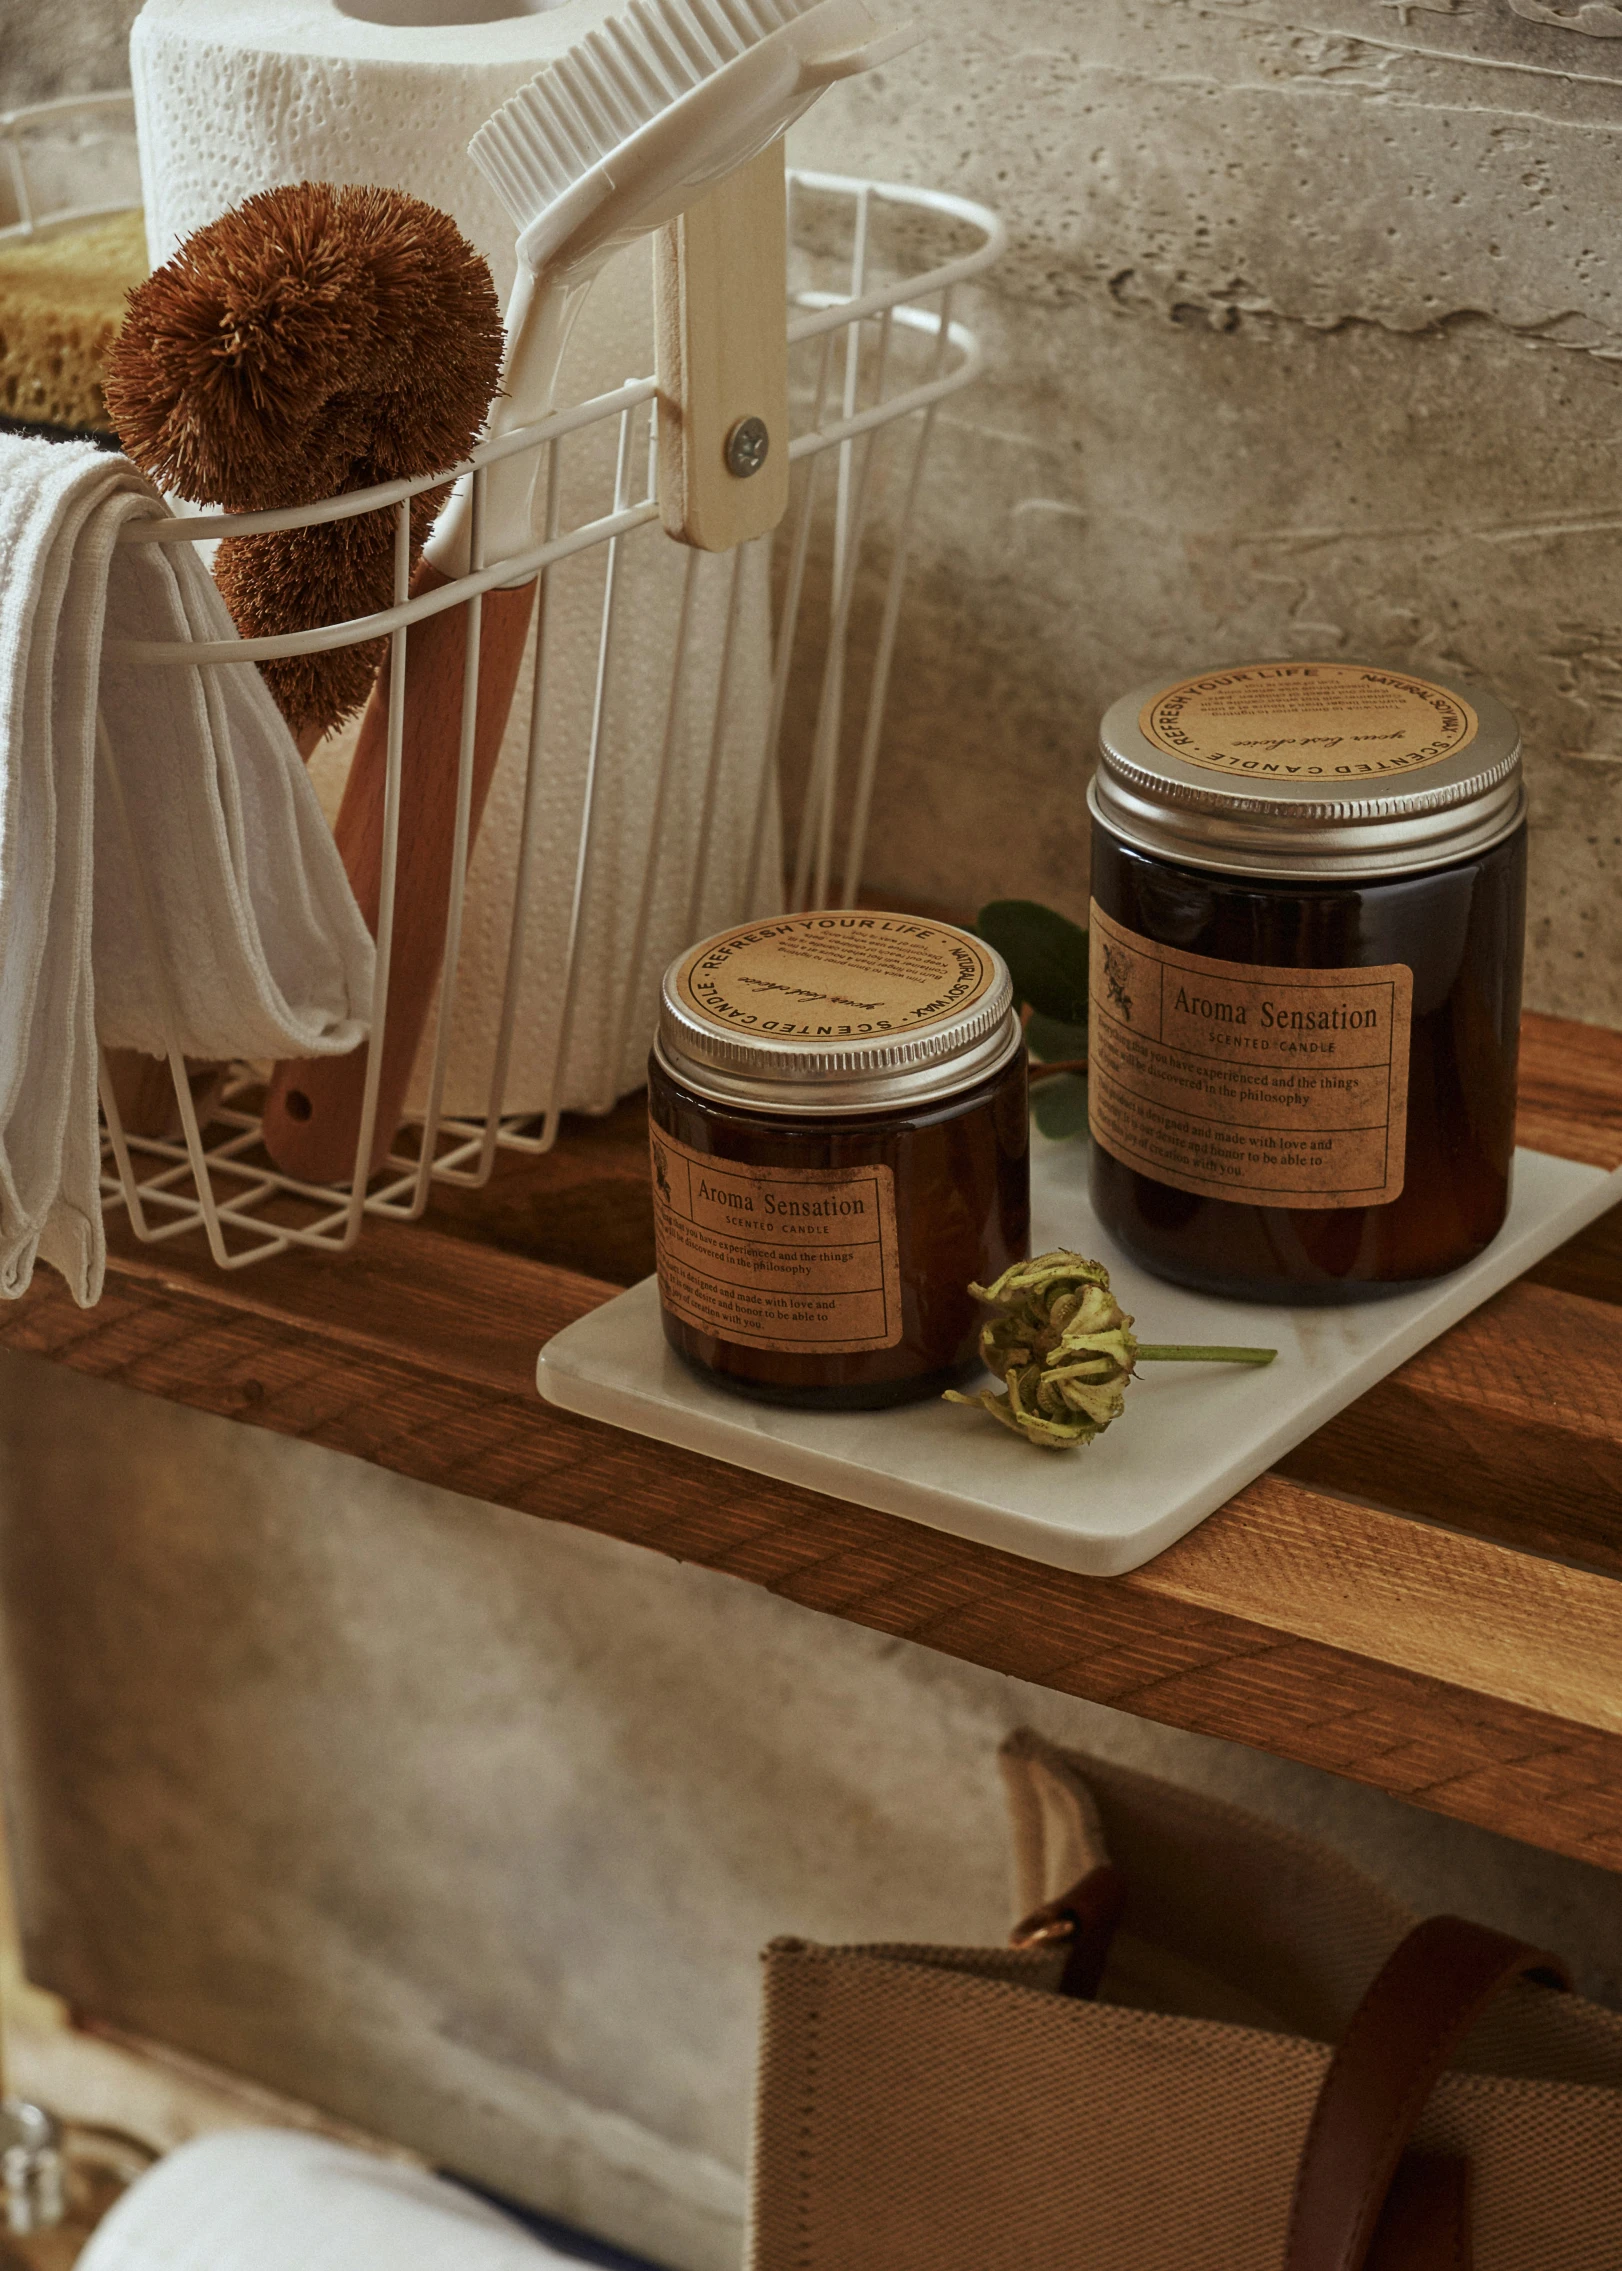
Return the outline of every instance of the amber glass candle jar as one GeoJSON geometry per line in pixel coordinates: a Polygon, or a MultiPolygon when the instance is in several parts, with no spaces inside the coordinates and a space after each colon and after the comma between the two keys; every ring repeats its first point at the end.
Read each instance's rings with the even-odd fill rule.
{"type": "Polygon", "coordinates": [[[764,1401],[825,1408],[871,1408],[935,1394],[975,1370],[980,1310],[968,1291],[1029,1253],[1027,1064],[1008,971],[991,947],[952,926],[882,913],[831,911],[780,917],[731,930],[688,952],[667,971],[649,1077],[658,1273],[665,1335],[684,1359],[722,1384],[764,1401]]]}
{"type": "Polygon", "coordinates": [[[1439,1277],[1478,1256],[1503,1225],[1510,1195],[1524,919],[1525,833],[1518,730],[1490,695],[1392,671],[1338,662],[1244,666],[1135,692],[1107,712],[1094,784],[1089,1069],[1093,1205],[1133,1259],[1175,1282],[1229,1296],[1319,1304],[1364,1299],[1439,1277]]]}

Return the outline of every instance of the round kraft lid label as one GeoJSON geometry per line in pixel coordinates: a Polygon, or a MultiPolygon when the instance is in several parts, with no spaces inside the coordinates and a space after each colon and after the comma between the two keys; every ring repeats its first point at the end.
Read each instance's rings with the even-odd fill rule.
{"type": "Polygon", "coordinates": [[[1139,730],[1153,746],[1196,767],[1232,776],[1347,780],[1406,773],[1440,762],[1466,748],[1476,738],[1480,721],[1469,703],[1449,689],[1412,675],[1357,663],[1263,664],[1202,673],[1160,691],[1139,711],[1139,730]]]}
{"type": "Polygon", "coordinates": [[[953,1018],[971,1009],[995,984],[999,965],[983,943],[952,927],[902,916],[846,910],[773,918],[724,933],[693,952],[680,972],[676,989],[681,1003],[704,1020],[738,1034],[813,1042],[908,1032],[953,1018]]]}

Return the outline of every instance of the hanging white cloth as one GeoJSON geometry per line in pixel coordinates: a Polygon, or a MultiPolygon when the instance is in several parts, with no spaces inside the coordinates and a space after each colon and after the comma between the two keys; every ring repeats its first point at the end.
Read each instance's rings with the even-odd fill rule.
{"type": "Polygon", "coordinates": [[[221,598],[191,543],[120,543],[119,532],[132,518],[170,517],[159,495],[128,460],[85,445],[0,435],[0,1295],[25,1292],[37,1257],[54,1264],[84,1306],[99,1298],[105,1258],[99,1199],[96,1042],[166,1054],[165,1001],[182,1051],[197,1058],[293,1057],[346,1052],[363,1039],[370,1010],[374,950],[295,744],[252,663],[204,667],[141,665],[119,651],[124,640],[211,641],[236,637],[221,598]]]}

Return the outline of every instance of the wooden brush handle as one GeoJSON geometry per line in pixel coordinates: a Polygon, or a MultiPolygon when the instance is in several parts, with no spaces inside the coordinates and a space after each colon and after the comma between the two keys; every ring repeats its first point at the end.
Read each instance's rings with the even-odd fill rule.
{"type": "Polygon", "coordinates": [[[660,505],[666,533],[701,550],[723,550],[767,532],[781,520],[789,502],[789,427],[786,328],[786,212],[783,144],[780,139],[732,173],[659,233],[655,259],[660,505]],[[743,444],[759,432],[764,429],[765,455],[759,461],[743,444]]]}
{"type": "MultiPolygon", "coordinates": [[[[377,1115],[367,1172],[375,1170],[393,1142],[439,973],[445,944],[454,841],[468,611],[465,605],[433,615],[410,630],[407,656],[394,925],[377,1115]]],[[[344,1056],[277,1065],[262,1115],[266,1149],[283,1172],[314,1182],[344,1182],[355,1172],[369,1053],[364,1045],[344,1056]]],[[[361,911],[375,937],[380,909],[389,714],[389,669],[385,663],[368,703],[334,833],[361,911]]],[[[535,585],[485,595],[481,620],[470,844],[476,836],[496,766],[527,638],[535,585]]],[[[416,595],[443,587],[450,579],[424,560],[413,583],[416,595]]]]}
{"type": "MultiPolygon", "coordinates": [[[[169,1061],[131,1048],[106,1050],[105,1057],[121,1125],[125,1136],[174,1142],[184,1141],[184,1124],[169,1061]]],[[[229,1064],[187,1058],[185,1064],[196,1119],[200,1130],[210,1124],[230,1069],[229,1064]]]]}

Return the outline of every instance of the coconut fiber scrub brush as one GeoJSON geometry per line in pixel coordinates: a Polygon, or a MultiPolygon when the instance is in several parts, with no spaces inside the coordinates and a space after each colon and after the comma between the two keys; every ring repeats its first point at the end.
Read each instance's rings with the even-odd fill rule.
{"type": "MultiPolygon", "coordinates": [[[[262,193],[200,230],[134,292],[103,376],[107,407],[126,453],[162,488],[191,502],[243,513],[292,506],[454,466],[472,447],[498,380],[503,339],[499,307],[486,263],[443,212],[398,191],[304,182],[262,193]]],[[[214,575],[238,629],[246,637],[288,634],[359,617],[393,603],[395,514],[389,510],[221,542],[214,575]]],[[[259,664],[272,694],[304,753],[366,700],[387,642],[372,640],[259,664]]],[[[177,1138],[182,1124],[167,1064],[114,1050],[108,1065],[126,1131],[155,1138],[177,1138]]],[[[410,506],[413,567],[446,492],[418,494],[410,506]]],[[[220,1066],[191,1067],[194,1104],[205,1121],[222,1084],[220,1066]]]]}
{"type": "MultiPolygon", "coordinates": [[[[486,263],[443,212],[398,191],[306,182],[260,193],[195,234],[133,294],[103,382],[109,411],[125,451],[162,488],[191,502],[243,513],[293,506],[451,467],[468,454],[498,383],[502,346],[501,314],[486,263]]],[[[218,551],[215,578],[243,636],[279,635],[351,619],[393,604],[395,513],[387,509],[307,527],[224,540],[218,551]]],[[[386,642],[369,641],[260,664],[275,699],[304,750],[366,701],[386,642]]],[[[413,567],[445,494],[431,490],[411,500],[413,567]]]]}

